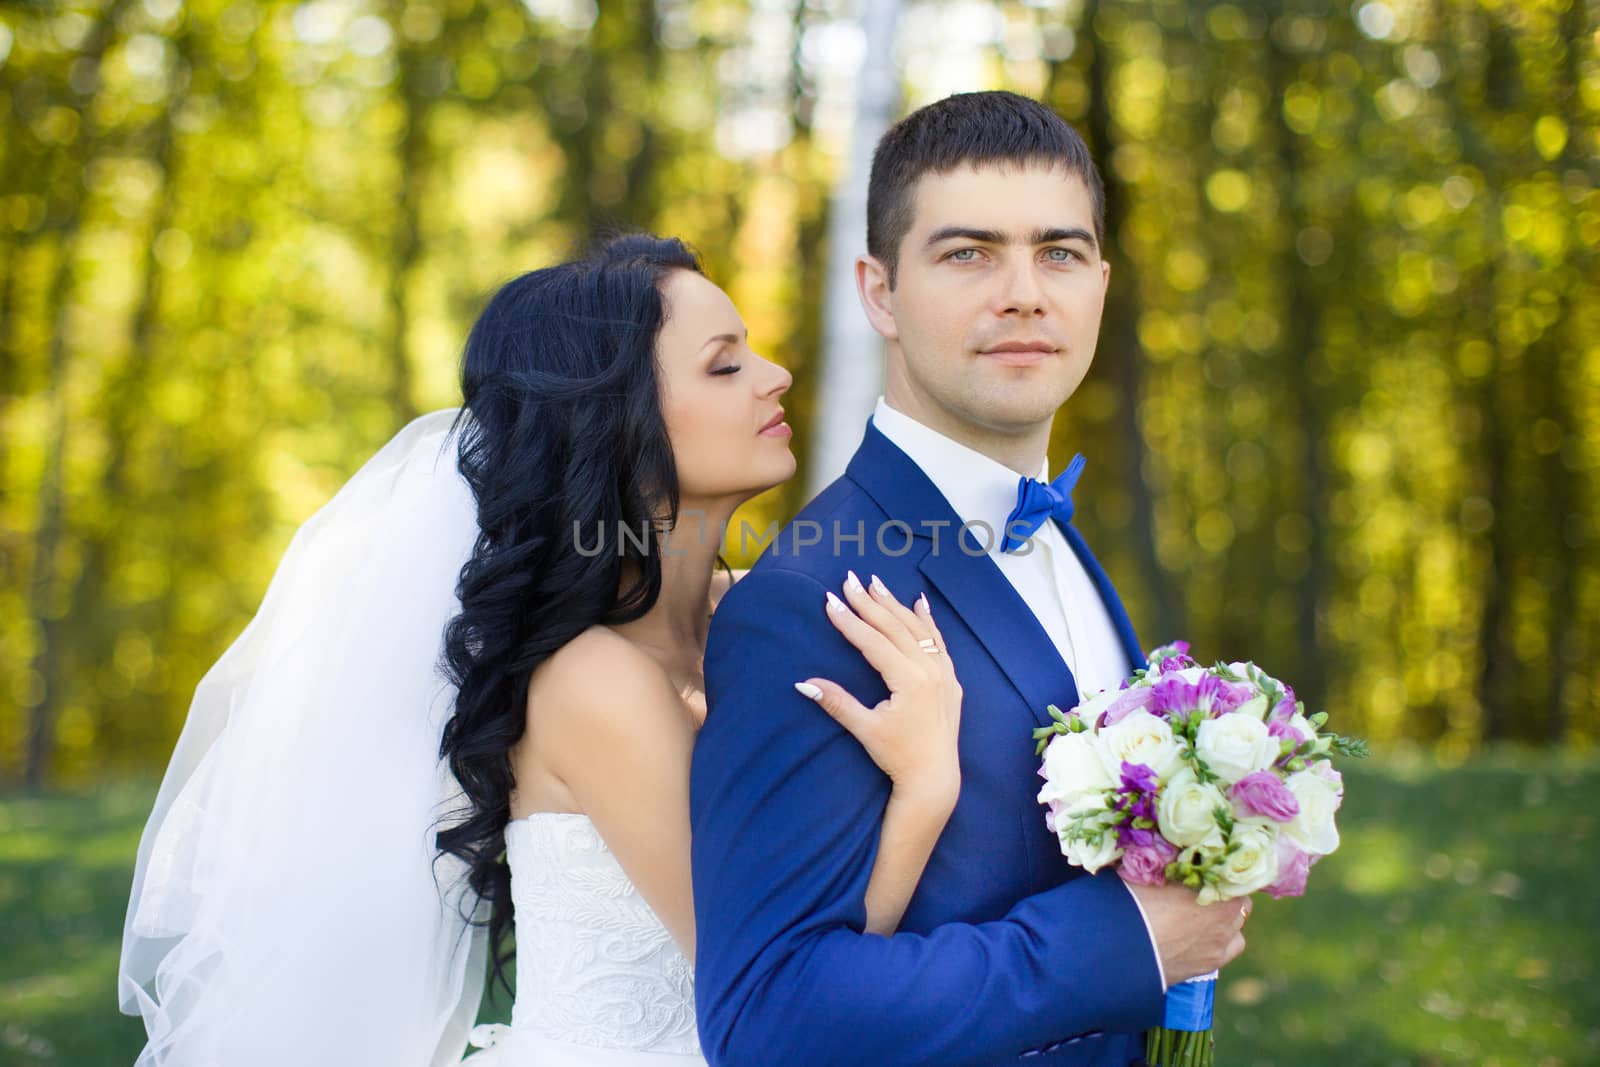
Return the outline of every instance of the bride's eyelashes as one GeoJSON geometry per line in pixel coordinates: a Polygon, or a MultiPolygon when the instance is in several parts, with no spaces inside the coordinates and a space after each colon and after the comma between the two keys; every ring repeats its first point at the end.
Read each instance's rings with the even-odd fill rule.
{"type": "Polygon", "coordinates": [[[713,375],[730,375],[736,373],[741,370],[741,365],[734,364],[709,371],[713,375]]]}

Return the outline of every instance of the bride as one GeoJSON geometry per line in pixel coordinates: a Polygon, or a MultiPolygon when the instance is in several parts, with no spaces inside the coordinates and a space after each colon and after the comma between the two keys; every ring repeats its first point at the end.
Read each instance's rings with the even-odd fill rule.
{"type": "MultiPolygon", "coordinates": [[[[716,565],[735,508],[795,472],[780,400],[791,376],[751,350],[738,312],[679,241],[636,236],[614,240],[586,259],[527,274],[501,288],[473,327],[465,350],[462,409],[423,417],[398,434],[296,535],[253,622],[201,682],[140,845],[118,979],[122,1010],[143,1016],[149,1039],[138,1066],[451,1065],[472,1042],[472,1067],[703,1065],[694,1031],[688,791],[690,748],[706,710],[701,663],[711,610],[735,577],[716,565]],[[516,987],[511,1024],[472,1028],[485,975],[507,984],[514,956],[516,987]]],[[[893,784],[865,903],[868,931],[894,931],[960,790],[955,738],[962,694],[925,601],[906,608],[876,582],[841,573],[841,595],[817,606],[888,680],[892,696],[869,713],[825,678],[792,681],[850,729],[893,784]]]]}

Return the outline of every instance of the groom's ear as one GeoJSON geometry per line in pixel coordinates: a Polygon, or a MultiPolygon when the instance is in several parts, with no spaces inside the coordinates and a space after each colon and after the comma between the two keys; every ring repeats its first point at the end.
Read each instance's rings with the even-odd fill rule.
{"type": "Polygon", "coordinates": [[[855,269],[858,294],[867,317],[874,330],[887,340],[892,341],[898,340],[898,332],[893,313],[888,271],[881,261],[869,254],[856,258],[855,269]]]}

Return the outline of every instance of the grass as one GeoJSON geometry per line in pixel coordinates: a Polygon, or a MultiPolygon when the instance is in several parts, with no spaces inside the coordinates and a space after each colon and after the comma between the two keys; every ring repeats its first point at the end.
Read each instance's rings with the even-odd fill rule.
{"type": "Polygon", "coordinates": [[[1247,931],[1249,947],[1218,984],[1218,1060],[1233,1067],[1286,1064],[1552,1066],[1600,1063],[1600,970],[1594,958],[1600,934],[1600,867],[1595,800],[1600,794],[1600,760],[1556,753],[1502,753],[1451,770],[1417,757],[1347,770],[1341,849],[1314,869],[1306,898],[1283,901],[1261,900],[1247,931]]]}
{"type": "Polygon", "coordinates": [[[139,834],[155,791],[149,786],[125,786],[89,795],[0,799],[0,976],[0,1065],[53,1064],[92,1067],[132,1064],[143,1044],[142,1022],[117,1013],[115,978],[123,923],[139,834]]]}
{"type": "MultiPolygon", "coordinates": [[[[1249,927],[1250,948],[1223,976],[1218,997],[1218,1063],[1230,1066],[1550,1067],[1600,1063],[1600,893],[1599,758],[1556,753],[1497,753],[1451,769],[1424,757],[1394,758],[1348,771],[1342,849],[1315,869],[1307,897],[1294,901],[1261,900],[1249,927]]],[[[0,799],[0,1065],[5,1067],[129,1065],[143,1045],[141,1024],[116,1012],[114,976],[134,851],[153,790],[130,784],[87,795],[0,799]]]]}

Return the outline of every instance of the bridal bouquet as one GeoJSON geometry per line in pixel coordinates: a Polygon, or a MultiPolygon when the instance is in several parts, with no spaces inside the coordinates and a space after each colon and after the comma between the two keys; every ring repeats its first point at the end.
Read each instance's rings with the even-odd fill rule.
{"type": "MultiPolygon", "coordinates": [[[[1275,898],[1303,894],[1310,866],[1340,844],[1334,817],[1342,798],[1342,782],[1330,755],[1365,756],[1365,743],[1325,731],[1326,712],[1309,716],[1290,688],[1249,662],[1200,667],[1189,656],[1187,643],[1176,642],[1151,652],[1148,665],[1117,688],[1092,695],[1068,712],[1049,706],[1053,724],[1035,731],[1045,784],[1037,797],[1069,863],[1093,873],[1111,865],[1128,882],[1145,885],[1182,884],[1197,890],[1202,905],[1264,891],[1275,898]]],[[[1215,973],[1169,990],[1164,1027],[1151,1031],[1146,1058],[1157,1067],[1208,1067],[1212,1063],[1211,1012],[1215,973]]]]}

